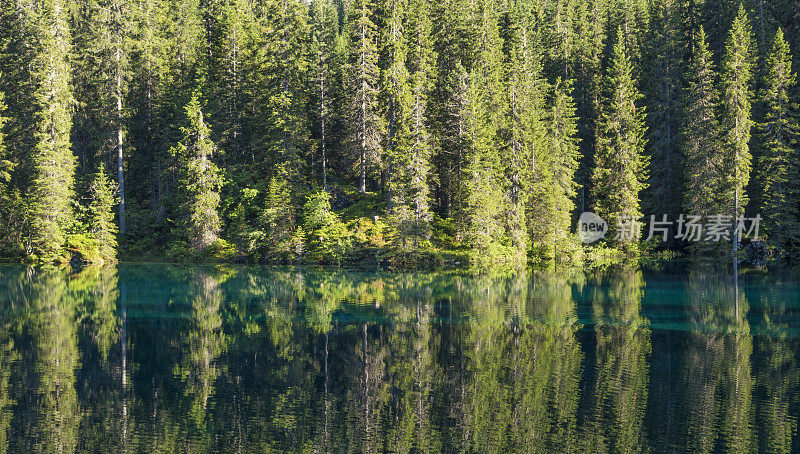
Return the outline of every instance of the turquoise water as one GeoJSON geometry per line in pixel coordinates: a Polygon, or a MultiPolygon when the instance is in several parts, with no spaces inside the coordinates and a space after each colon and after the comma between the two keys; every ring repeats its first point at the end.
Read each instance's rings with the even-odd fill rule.
{"type": "Polygon", "coordinates": [[[256,267],[185,267],[157,265],[121,265],[116,268],[86,269],[79,273],[0,266],[0,449],[11,452],[574,452],[799,452],[797,422],[800,400],[800,275],[784,272],[733,272],[725,267],[677,266],[671,271],[619,271],[569,276],[541,273],[473,277],[448,274],[400,274],[323,270],[280,270],[256,267]]]}

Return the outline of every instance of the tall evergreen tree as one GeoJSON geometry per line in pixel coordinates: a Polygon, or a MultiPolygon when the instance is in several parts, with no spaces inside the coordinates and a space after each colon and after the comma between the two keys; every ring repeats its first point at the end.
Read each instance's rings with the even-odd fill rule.
{"type": "Polygon", "coordinates": [[[381,87],[380,98],[387,126],[385,151],[387,168],[388,190],[387,207],[390,212],[393,207],[393,163],[395,156],[398,152],[398,143],[403,137],[408,135],[408,124],[404,122],[403,109],[410,105],[409,96],[409,75],[406,63],[408,56],[408,38],[406,34],[408,1],[404,0],[390,0],[381,6],[388,14],[381,38],[382,69],[380,83],[381,87]]]}
{"type": "Polygon", "coordinates": [[[77,93],[80,107],[77,113],[73,133],[73,141],[89,167],[94,168],[94,156],[106,162],[115,162],[117,171],[117,182],[119,189],[119,229],[124,234],[126,230],[124,160],[124,144],[127,108],[125,104],[130,76],[129,53],[132,46],[129,37],[133,15],[128,2],[121,0],[92,0],[82,4],[76,26],[76,50],[84,56],[75,66],[77,93]]]}
{"type": "Polygon", "coordinates": [[[431,164],[439,178],[432,181],[435,206],[443,217],[452,217],[462,199],[459,195],[465,145],[465,121],[466,95],[468,83],[468,71],[472,63],[474,40],[474,32],[469,21],[471,16],[468,3],[464,0],[447,0],[432,4],[434,37],[433,44],[436,57],[434,83],[429,105],[433,150],[431,164]]]}
{"type": "Polygon", "coordinates": [[[382,123],[378,107],[379,78],[377,37],[378,31],[374,21],[375,5],[371,0],[353,0],[350,6],[350,16],[348,21],[349,35],[349,48],[345,84],[349,104],[347,115],[350,130],[349,135],[351,147],[357,154],[356,158],[359,175],[359,189],[362,193],[366,192],[367,168],[379,163],[382,123]]]}
{"type": "Polygon", "coordinates": [[[264,4],[264,27],[259,45],[264,58],[257,77],[262,81],[257,97],[261,109],[258,129],[263,129],[255,134],[253,147],[257,150],[264,150],[263,163],[268,166],[261,171],[265,175],[277,173],[287,180],[295,193],[300,189],[305,175],[310,135],[306,110],[308,103],[307,81],[309,41],[307,8],[297,0],[270,0],[264,4]]]}
{"type": "Polygon", "coordinates": [[[650,176],[643,202],[648,212],[668,214],[673,219],[677,217],[681,210],[682,200],[682,180],[683,162],[680,150],[680,99],[682,60],[683,53],[679,35],[679,9],[676,0],[660,0],[654,4],[645,54],[644,75],[644,85],[648,130],[647,153],[650,158],[650,176]]]}
{"type": "MultiPolygon", "coordinates": [[[[643,215],[640,211],[640,192],[645,189],[648,169],[648,159],[644,152],[646,127],[643,108],[636,105],[641,96],[632,77],[631,63],[626,53],[624,32],[620,26],[617,32],[617,38],[614,45],[610,63],[604,81],[604,103],[602,107],[600,119],[600,132],[593,176],[595,207],[597,214],[608,221],[612,232],[621,234],[617,227],[620,222],[637,220],[643,215]]],[[[623,235],[621,243],[636,242],[638,238],[626,238],[623,235]]]]}
{"type": "Polygon", "coordinates": [[[525,213],[533,188],[531,182],[538,163],[545,153],[542,112],[545,81],[541,77],[541,66],[538,45],[529,12],[517,6],[504,13],[500,19],[500,32],[503,43],[502,77],[503,89],[501,94],[502,108],[498,131],[499,151],[503,158],[506,199],[504,219],[506,231],[512,246],[522,254],[528,251],[529,239],[525,213]]]}
{"type": "Polygon", "coordinates": [[[504,163],[499,152],[501,144],[498,131],[502,121],[501,113],[505,111],[502,78],[502,41],[499,36],[497,10],[493,1],[476,4],[473,14],[476,23],[478,39],[477,46],[479,52],[472,68],[469,88],[467,92],[466,129],[469,142],[462,183],[463,201],[457,216],[457,223],[462,236],[475,252],[474,258],[477,265],[481,266],[499,262],[514,265],[521,263],[525,250],[511,244],[507,235],[505,219],[508,201],[506,195],[507,181],[504,163]]]}
{"type": "MultiPolygon", "coordinates": [[[[310,63],[310,69],[314,85],[312,98],[315,104],[314,113],[316,128],[316,136],[320,153],[320,176],[323,189],[328,189],[328,168],[330,133],[333,111],[331,104],[334,95],[335,79],[335,69],[336,45],[338,29],[338,18],[334,3],[330,0],[315,0],[312,4],[311,24],[312,32],[312,53],[310,63]]],[[[314,175],[313,168],[310,175],[314,175]]]]}
{"type": "MultiPolygon", "coordinates": [[[[6,143],[6,130],[8,119],[4,116],[6,112],[6,106],[4,102],[4,93],[0,90],[0,227],[7,233],[0,241],[0,253],[11,253],[13,249],[13,240],[14,236],[12,219],[15,215],[14,202],[18,193],[12,185],[12,175],[15,165],[11,158],[10,152],[6,143]]],[[[0,73],[0,81],[2,78],[2,73],[0,73]]]]}
{"type": "Polygon", "coordinates": [[[764,107],[764,118],[757,124],[756,135],[762,151],[757,167],[758,183],[761,194],[761,203],[760,210],[765,219],[765,230],[771,242],[792,255],[796,255],[800,246],[800,168],[797,145],[800,138],[800,118],[792,98],[793,92],[796,82],[796,76],[792,71],[791,55],[782,30],[778,29],[773,41],[771,50],[765,60],[766,66],[759,101],[764,107]]]}
{"type": "Polygon", "coordinates": [[[563,81],[559,78],[553,86],[549,104],[549,110],[545,118],[548,142],[542,147],[544,151],[536,162],[534,188],[530,206],[529,221],[534,250],[542,260],[552,262],[563,258],[562,252],[568,247],[577,187],[574,177],[579,163],[580,153],[577,135],[577,122],[575,105],[571,95],[572,90],[571,81],[563,81]]]}
{"type": "MultiPolygon", "coordinates": [[[[167,57],[170,46],[165,22],[169,20],[167,0],[146,0],[129,5],[134,8],[133,17],[130,63],[132,76],[129,91],[131,114],[128,121],[131,147],[137,152],[128,158],[128,173],[136,177],[129,179],[126,189],[130,200],[138,203],[134,215],[148,221],[126,226],[135,229],[134,235],[154,235],[154,231],[165,223],[165,206],[169,191],[167,166],[169,159],[167,152],[170,146],[167,127],[159,116],[160,107],[164,102],[165,83],[170,66],[167,57]]],[[[135,208],[129,204],[129,211],[135,208]]]]}
{"type": "Polygon", "coordinates": [[[117,237],[118,229],[114,221],[114,209],[117,204],[117,188],[110,180],[105,170],[105,166],[102,162],[94,177],[89,189],[91,201],[89,205],[88,220],[89,232],[97,243],[100,254],[104,262],[115,262],[117,255],[117,237]]]}
{"type": "Polygon", "coordinates": [[[391,157],[394,170],[390,184],[390,192],[392,199],[390,206],[391,219],[395,225],[401,245],[407,248],[409,239],[415,247],[429,236],[429,222],[431,218],[429,196],[428,174],[430,170],[430,158],[432,151],[431,138],[429,130],[429,116],[428,101],[432,86],[432,69],[435,56],[432,49],[432,25],[430,19],[430,6],[427,0],[409,0],[406,25],[407,35],[417,38],[408,43],[402,64],[406,65],[407,80],[399,86],[400,116],[396,147],[391,157]]]}
{"type": "Polygon", "coordinates": [[[254,75],[253,37],[256,27],[256,19],[251,2],[246,0],[216,0],[213,8],[209,7],[207,15],[216,14],[217,18],[207,20],[209,29],[208,33],[208,82],[210,86],[209,106],[210,114],[216,119],[215,132],[221,147],[226,150],[226,163],[232,164],[245,162],[247,143],[245,128],[246,116],[246,96],[248,78],[254,75]]]}
{"type": "Polygon", "coordinates": [[[31,160],[33,164],[34,176],[28,196],[30,222],[32,229],[29,241],[30,251],[35,258],[42,261],[51,261],[59,257],[67,233],[76,224],[73,204],[75,200],[74,179],[76,160],[71,148],[70,135],[74,99],[71,84],[71,70],[69,58],[71,50],[71,36],[67,18],[68,14],[67,5],[63,0],[39,0],[35,9],[28,10],[28,14],[36,14],[31,19],[35,21],[40,40],[36,64],[38,69],[36,76],[38,87],[36,96],[39,112],[36,127],[36,145],[32,152],[31,160]]]}
{"type": "Polygon", "coordinates": [[[719,213],[718,196],[721,186],[721,178],[723,171],[723,150],[721,146],[721,133],[716,111],[718,98],[714,83],[714,72],[710,52],[707,47],[704,30],[700,28],[693,45],[695,50],[689,66],[687,78],[688,82],[683,98],[682,147],[685,164],[684,179],[686,188],[692,189],[684,192],[683,208],[688,215],[706,216],[719,213]]]}
{"type": "MultiPolygon", "coordinates": [[[[722,195],[724,212],[737,216],[743,213],[742,209],[747,203],[747,196],[744,190],[748,183],[751,170],[751,156],[749,145],[752,121],[751,120],[750,86],[752,77],[751,32],[746,10],[741,4],[738,14],[733,22],[726,43],[721,75],[722,109],[721,122],[725,136],[726,157],[725,166],[725,177],[722,195]]],[[[734,250],[738,241],[734,238],[734,250]]]]}
{"type": "Polygon", "coordinates": [[[195,94],[185,108],[188,124],[182,129],[183,139],[179,144],[171,149],[171,153],[176,159],[180,168],[179,187],[181,200],[178,225],[190,248],[195,251],[200,251],[214,242],[220,230],[220,219],[217,211],[220,199],[219,192],[222,182],[219,170],[211,159],[217,149],[209,136],[210,131],[204,120],[199,95],[195,94]]]}
{"type": "MultiPolygon", "coordinates": [[[[6,199],[8,192],[11,188],[9,186],[14,165],[10,158],[6,144],[6,137],[5,130],[8,120],[5,116],[7,108],[4,101],[5,97],[3,92],[0,90],[0,200],[4,202],[2,207],[6,207],[6,199]]],[[[2,79],[2,73],[0,73],[0,79],[2,79]]]]}

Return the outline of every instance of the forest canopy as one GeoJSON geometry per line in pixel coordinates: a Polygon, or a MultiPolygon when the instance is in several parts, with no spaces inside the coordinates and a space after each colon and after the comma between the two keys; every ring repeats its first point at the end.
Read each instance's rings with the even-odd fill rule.
{"type": "Polygon", "coordinates": [[[759,216],[762,244],[771,256],[796,258],[800,253],[800,123],[796,74],[800,52],[800,0],[525,0],[521,1],[407,0],[5,0],[0,6],[0,256],[5,261],[52,262],[154,259],[274,263],[517,266],[528,264],[578,264],[627,259],[658,248],[697,254],[727,254],[743,240],[736,219],[759,216]],[[647,241],[647,232],[624,235],[624,219],[684,219],[683,215],[724,222],[726,243],[692,242],[673,224],[667,242],[647,241]],[[582,212],[594,212],[608,222],[609,234],[597,244],[582,245],[574,226],[582,212]]]}

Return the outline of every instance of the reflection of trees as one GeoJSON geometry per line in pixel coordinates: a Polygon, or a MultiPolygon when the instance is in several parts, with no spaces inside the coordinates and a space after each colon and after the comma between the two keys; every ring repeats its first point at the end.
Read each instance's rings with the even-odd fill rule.
{"type": "Polygon", "coordinates": [[[78,428],[80,420],[80,409],[75,388],[75,372],[79,365],[79,352],[77,342],[76,301],[67,291],[67,283],[64,274],[56,272],[42,271],[34,273],[28,286],[32,313],[29,325],[30,331],[35,340],[36,373],[38,378],[38,384],[35,399],[37,414],[30,440],[36,440],[33,449],[37,452],[50,452],[67,453],[76,451],[78,428]]]}
{"type": "Polygon", "coordinates": [[[189,288],[189,299],[191,303],[191,325],[185,342],[186,358],[177,371],[185,385],[185,391],[191,400],[189,413],[196,426],[200,427],[204,422],[208,408],[208,402],[214,390],[215,383],[221,372],[221,367],[216,360],[226,349],[227,339],[222,330],[222,319],[219,312],[222,301],[222,297],[216,278],[198,272],[189,288]]]}
{"type": "Polygon", "coordinates": [[[684,331],[675,336],[680,342],[677,347],[667,346],[670,351],[657,355],[667,362],[663,367],[675,370],[671,376],[660,378],[653,388],[661,395],[669,395],[669,400],[653,399],[650,417],[655,421],[665,421],[669,423],[653,424],[652,439],[659,443],[701,452],[721,451],[728,452],[749,452],[754,450],[752,435],[752,400],[753,384],[751,373],[752,338],[746,316],[749,310],[748,303],[738,286],[731,269],[719,269],[701,265],[692,268],[684,281],[682,292],[686,299],[682,313],[684,331]]]}
{"type": "Polygon", "coordinates": [[[785,281],[780,274],[761,284],[772,291],[760,294],[760,305],[763,311],[759,321],[765,335],[759,337],[752,356],[754,369],[758,371],[754,376],[754,395],[760,396],[755,406],[756,423],[753,430],[758,437],[757,451],[768,453],[785,453],[792,452],[792,442],[797,432],[798,425],[796,415],[800,397],[800,371],[797,360],[798,341],[786,335],[793,327],[786,319],[800,300],[800,295],[796,290],[796,274],[785,281]]]}
{"type": "Polygon", "coordinates": [[[594,334],[595,339],[594,364],[587,392],[587,413],[581,426],[581,441],[586,452],[640,452],[646,448],[643,418],[648,396],[648,367],[647,358],[651,349],[648,321],[640,315],[644,281],[640,271],[630,270],[614,271],[611,276],[597,275],[592,298],[592,308],[595,321],[594,334]]]}
{"type": "MultiPolygon", "coordinates": [[[[10,382],[12,365],[19,359],[19,355],[17,351],[13,335],[15,320],[4,313],[0,315],[0,453],[4,453],[8,452],[9,444],[8,433],[13,416],[13,411],[12,407],[15,403],[9,387],[10,382]]],[[[4,278],[0,273],[0,279],[4,278]]]]}
{"type": "Polygon", "coordinates": [[[387,429],[388,449],[393,452],[436,452],[441,450],[440,437],[436,428],[432,427],[431,398],[433,382],[438,374],[434,358],[438,343],[433,332],[433,305],[431,299],[430,287],[414,277],[409,277],[398,282],[397,301],[388,300],[387,305],[394,314],[389,342],[391,351],[391,359],[387,364],[391,386],[392,399],[388,416],[391,423],[387,429]]]}
{"type": "Polygon", "coordinates": [[[469,308],[469,333],[462,345],[469,383],[464,397],[462,430],[466,438],[464,449],[497,452],[507,451],[554,452],[575,449],[575,417],[582,354],[575,335],[578,328],[574,302],[571,296],[573,281],[554,275],[526,276],[481,277],[463,287],[464,291],[460,296],[466,300],[469,308]]]}
{"type": "MultiPolygon", "coordinates": [[[[587,277],[550,274],[477,276],[429,274],[405,275],[316,270],[173,268],[136,274],[127,266],[119,279],[114,268],[88,269],[68,277],[59,272],[0,271],[0,306],[13,308],[0,314],[0,453],[8,446],[11,451],[146,451],[461,452],[631,452],[661,450],[791,452],[796,436],[800,389],[796,339],[786,337],[796,316],[796,301],[781,299],[790,289],[777,293],[761,292],[752,310],[730,275],[697,268],[679,288],[669,287],[671,306],[645,305],[658,327],[661,310],[681,320],[653,333],[642,314],[643,274],[631,270],[587,277]],[[594,324],[582,330],[577,316],[591,315],[594,324]],[[769,333],[766,337],[751,336],[748,318],[756,329],[769,333]],[[576,293],[590,303],[576,305],[576,293]]],[[[657,294],[650,286],[647,301],[657,294]]]]}

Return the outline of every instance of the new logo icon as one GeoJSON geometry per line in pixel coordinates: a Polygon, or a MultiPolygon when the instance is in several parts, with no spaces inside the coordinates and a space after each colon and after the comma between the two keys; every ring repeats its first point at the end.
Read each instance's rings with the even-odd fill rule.
{"type": "Polygon", "coordinates": [[[586,244],[592,243],[605,237],[608,232],[608,226],[606,221],[599,216],[591,212],[583,212],[579,217],[577,229],[578,235],[581,241],[586,244]]]}

